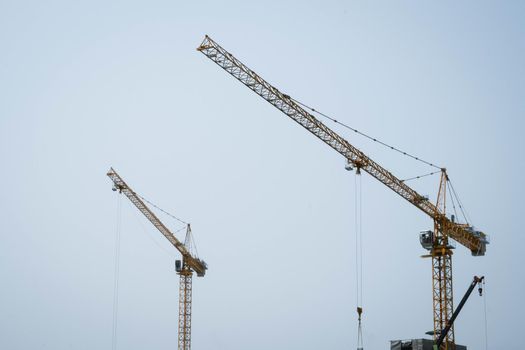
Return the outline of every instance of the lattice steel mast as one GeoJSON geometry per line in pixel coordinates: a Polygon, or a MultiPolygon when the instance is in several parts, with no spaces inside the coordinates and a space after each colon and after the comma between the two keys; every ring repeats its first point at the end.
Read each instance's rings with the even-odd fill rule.
{"type": "MultiPolygon", "coordinates": [[[[481,256],[485,254],[487,239],[486,235],[467,226],[453,222],[445,215],[444,204],[441,208],[439,200],[435,205],[367,156],[300,106],[291,98],[267,82],[210,38],[206,35],[198,50],[250,89],[320,139],[343,156],[354,167],[365,171],[432,218],[434,222],[434,234],[432,238],[433,281],[434,309],[434,334],[435,340],[448,320],[452,311],[452,293],[451,252],[448,243],[448,237],[452,238],[470,250],[474,256],[481,256]]],[[[442,168],[442,176],[446,178],[446,170],[442,168]]],[[[438,197],[444,196],[445,186],[438,197]]],[[[449,346],[446,341],[443,348],[449,346]]]]}
{"type": "MultiPolygon", "coordinates": [[[[194,270],[199,277],[203,277],[207,269],[207,264],[202,260],[192,255],[185,245],[177,239],[174,235],[157,217],[140,198],[124,181],[112,167],[106,175],[114,182],[114,189],[125,194],[128,198],[142,213],[172,244],[182,255],[182,265],[178,260],[176,265],[177,271],[180,276],[179,295],[178,350],[191,350],[191,315],[192,293],[192,277],[194,270]]],[[[188,223],[187,230],[187,238],[191,233],[191,229],[188,223]]]]}
{"type": "MultiPolygon", "coordinates": [[[[432,261],[433,310],[434,341],[438,339],[442,331],[453,314],[453,299],[452,276],[452,247],[448,241],[448,236],[442,229],[438,221],[441,217],[434,220],[434,228],[430,250],[432,261]]],[[[441,172],[440,184],[436,204],[438,210],[442,213],[446,213],[446,186],[448,178],[445,170],[441,172]]],[[[455,345],[454,331],[452,327],[446,335],[442,348],[447,350],[450,343],[455,345]]],[[[452,349],[454,349],[454,345],[452,345],[452,349]]]]}

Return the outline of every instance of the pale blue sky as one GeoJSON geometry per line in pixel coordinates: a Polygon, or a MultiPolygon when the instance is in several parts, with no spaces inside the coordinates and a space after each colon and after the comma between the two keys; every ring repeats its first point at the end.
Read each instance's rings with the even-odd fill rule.
{"type": "MultiPolygon", "coordinates": [[[[346,172],[340,156],[239,83],[195,50],[206,33],[280,90],[386,142],[446,167],[475,225],[492,237],[485,257],[475,258],[460,246],[453,255],[456,304],[474,275],[485,275],[489,349],[520,349],[525,287],[521,245],[523,206],[525,79],[525,3],[518,1],[367,1],[280,2],[212,1],[0,1],[0,152],[2,189],[0,235],[0,349],[110,349],[111,343],[114,247],[117,198],[105,173],[112,165],[137,192],[191,223],[201,257],[210,264],[206,278],[194,278],[193,348],[222,350],[349,349],[356,345],[354,211],[354,174],[346,172]]],[[[419,338],[432,328],[431,266],[418,242],[418,231],[432,228],[430,219],[369,176],[363,176],[364,292],[364,344],[367,349],[389,349],[389,339],[419,338]]],[[[174,249],[123,198],[123,212],[118,343],[121,350],[170,349],[176,348],[178,277],[173,270],[174,249]]],[[[457,321],[456,340],[472,349],[485,349],[483,298],[472,296],[457,321]]],[[[334,129],[400,178],[423,174],[427,169],[339,128],[334,129]]],[[[437,191],[437,176],[413,183],[417,190],[434,198],[437,191]]]]}

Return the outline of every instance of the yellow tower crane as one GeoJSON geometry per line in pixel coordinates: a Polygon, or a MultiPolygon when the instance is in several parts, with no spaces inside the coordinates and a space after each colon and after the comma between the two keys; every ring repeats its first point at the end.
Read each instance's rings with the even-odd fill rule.
{"type": "MultiPolygon", "coordinates": [[[[441,178],[436,205],[432,203],[426,197],[421,195],[391,173],[363,153],[300,106],[294,99],[278,90],[237,59],[208,36],[205,37],[198,50],[250,89],[346,158],[348,165],[366,172],[388,187],[403,198],[418,208],[433,219],[434,225],[434,230],[428,233],[424,233],[420,238],[422,245],[429,249],[432,260],[434,341],[436,341],[446,326],[453,312],[452,277],[452,246],[449,241],[450,237],[469,249],[474,256],[483,256],[486,250],[487,236],[482,232],[476,231],[469,225],[457,223],[447,217],[445,212],[446,184],[448,177],[445,168],[441,169],[441,178]]],[[[450,329],[440,349],[449,349],[454,347],[454,331],[450,329]]]]}
{"type": "MultiPolygon", "coordinates": [[[[182,255],[182,263],[176,260],[176,268],[177,272],[180,276],[179,295],[178,345],[179,350],[191,350],[191,318],[192,296],[192,276],[195,271],[198,277],[203,277],[207,269],[207,264],[202,260],[192,255],[188,249],[186,244],[181,243],[175,236],[157,217],[148,207],[141,198],[130,188],[112,167],[106,175],[114,182],[114,190],[124,193],[128,198],[142,213],[168,240],[182,255]]],[[[188,223],[187,230],[187,241],[191,234],[191,229],[188,223]]]]}

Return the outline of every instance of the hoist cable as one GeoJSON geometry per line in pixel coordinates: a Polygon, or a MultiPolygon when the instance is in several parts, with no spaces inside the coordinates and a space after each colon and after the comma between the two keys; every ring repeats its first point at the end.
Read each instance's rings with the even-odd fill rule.
{"type": "Polygon", "coordinates": [[[150,201],[143,197],[137,194],[137,196],[152,206],[159,210],[165,214],[178,221],[186,225],[188,225],[188,222],[184,221],[181,219],[166,211],[156,205],[150,201]]]}
{"type": "Polygon", "coordinates": [[[486,290],[485,283],[485,279],[483,279],[483,292],[484,314],[484,320],[485,340],[485,350],[488,350],[488,334],[487,315],[486,296],[486,290]]]}
{"type": "Polygon", "coordinates": [[[362,220],[362,180],[360,175],[358,175],[359,177],[359,246],[360,252],[359,256],[360,262],[359,260],[360,270],[360,306],[364,305],[363,304],[363,252],[362,229],[363,225],[362,220]]]}
{"type": "Polygon", "coordinates": [[[356,174],[354,179],[355,185],[355,196],[354,200],[355,212],[354,214],[355,218],[355,266],[356,273],[355,271],[356,277],[356,306],[359,307],[361,302],[360,293],[360,242],[359,238],[360,224],[360,209],[359,202],[360,204],[359,197],[360,196],[359,189],[359,181],[360,177],[356,174]]]}
{"type": "Polygon", "coordinates": [[[310,107],[295,99],[291,98],[295,102],[305,108],[321,116],[354,132],[386,147],[399,153],[403,155],[411,158],[417,161],[421,162],[437,169],[441,169],[441,167],[408,153],[388,144],[370,136],[360,131],[327,115],[311,107],[310,107]]]}
{"type": "Polygon", "coordinates": [[[362,307],[363,303],[363,264],[362,225],[362,180],[360,174],[356,172],[355,177],[355,222],[356,260],[356,299],[358,318],[357,345],[357,349],[363,349],[362,328],[361,317],[363,309],[362,307]]]}
{"type": "Polygon", "coordinates": [[[119,284],[120,255],[121,236],[122,208],[121,200],[121,196],[117,196],[117,218],[115,240],[115,253],[114,276],[114,285],[113,308],[113,313],[112,336],[112,350],[117,350],[117,337],[118,315],[119,284]]]}
{"type": "Polygon", "coordinates": [[[361,320],[359,320],[358,327],[358,341],[357,348],[358,350],[362,350],[363,348],[362,330],[361,320]]]}

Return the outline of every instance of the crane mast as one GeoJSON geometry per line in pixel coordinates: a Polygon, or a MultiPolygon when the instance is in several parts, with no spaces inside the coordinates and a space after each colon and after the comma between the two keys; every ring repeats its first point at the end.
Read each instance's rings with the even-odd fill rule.
{"type": "MultiPolygon", "coordinates": [[[[178,350],[191,350],[191,315],[192,293],[192,277],[194,270],[199,277],[203,277],[207,269],[207,264],[198,258],[193,256],[183,243],[178,240],[175,236],[157,217],[134,191],[130,188],[112,167],[106,175],[114,182],[114,189],[126,195],[128,198],[137,208],[168,240],[182,255],[182,264],[177,260],[176,265],[177,272],[180,276],[179,289],[179,310],[178,333],[178,350]]],[[[191,229],[188,223],[187,230],[187,235],[191,234],[191,229]]]]}
{"type": "MultiPolygon", "coordinates": [[[[474,231],[471,227],[453,222],[446,215],[444,204],[447,174],[446,169],[442,169],[442,179],[436,205],[432,203],[390,172],[371,159],[296,103],[290,96],[283,93],[262,78],[214,41],[207,34],[201,44],[197,49],[223,69],[257,94],[339,153],[355,168],[365,171],[433,219],[434,223],[434,231],[431,237],[431,253],[433,265],[434,337],[444,328],[452,312],[452,274],[451,258],[452,252],[447,239],[452,238],[470,250],[473,256],[481,256],[485,254],[487,241],[486,235],[478,231],[474,231]]],[[[447,339],[453,343],[453,335],[447,339]]],[[[449,346],[445,341],[443,349],[449,346]]]]}

